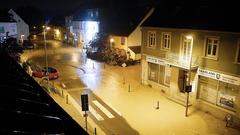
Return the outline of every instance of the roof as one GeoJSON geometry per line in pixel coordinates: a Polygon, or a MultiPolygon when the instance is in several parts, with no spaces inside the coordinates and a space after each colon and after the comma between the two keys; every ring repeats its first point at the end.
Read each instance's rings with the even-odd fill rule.
{"type": "Polygon", "coordinates": [[[130,8],[129,6],[129,8],[111,9],[107,9],[105,10],[105,14],[103,17],[102,22],[100,22],[101,26],[101,28],[100,29],[104,31],[102,32],[108,33],[113,35],[124,36],[129,36],[132,32],[139,24],[141,21],[150,10],[152,8],[148,7],[134,7],[130,8]]]}
{"type": "Polygon", "coordinates": [[[0,134],[64,134],[69,135],[73,133],[87,135],[85,131],[50,97],[34,79],[29,76],[17,62],[13,59],[0,47],[0,59],[3,66],[0,66],[1,77],[0,78],[0,88],[1,92],[0,97],[0,120],[1,118],[0,134]]]}
{"type": "Polygon", "coordinates": [[[128,48],[134,52],[136,54],[142,53],[141,52],[141,46],[129,46],[128,48]]]}
{"type": "Polygon", "coordinates": [[[191,1],[184,0],[180,1],[177,1],[173,2],[173,0],[169,0],[161,3],[157,6],[154,12],[142,25],[143,26],[156,27],[177,28],[196,29],[206,30],[223,31],[236,32],[240,32],[240,23],[239,19],[236,19],[236,16],[238,16],[238,7],[235,6],[234,3],[229,2],[215,1],[216,0],[210,1],[205,0],[191,1]]]}

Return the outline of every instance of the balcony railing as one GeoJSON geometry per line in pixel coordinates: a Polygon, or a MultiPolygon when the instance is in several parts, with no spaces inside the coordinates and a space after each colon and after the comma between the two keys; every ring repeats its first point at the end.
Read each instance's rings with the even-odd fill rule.
{"type": "Polygon", "coordinates": [[[199,57],[198,56],[196,57],[192,56],[192,60],[191,61],[191,57],[184,56],[180,54],[171,53],[167,53],[166,52],[165,57],[164,59],[171,64],[176,66],[183,67],[183,68],[190,69],[190,60],[191,62],[191,68],[195,68],[197,67],[199,63],[198,61],[199,57]]]}

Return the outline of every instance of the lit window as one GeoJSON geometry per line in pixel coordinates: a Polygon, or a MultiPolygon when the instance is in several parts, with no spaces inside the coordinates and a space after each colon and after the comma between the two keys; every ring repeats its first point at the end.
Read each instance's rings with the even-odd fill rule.
{"type": "Polygon", "coordinates": [[[121,45],[125,45],[125,37],[121,37],[121,45]]]}
{"type": "Polygon", "coordinates": [[[156,32],[154,31],[148,31],[148,47],[152,48],[156,46],[156,32]]]}
{"type": "Polygon", "coordinates": [[[206,42],[205,40],[206,46],[205,44],[206,49],[205,56],[208,57],[213,58],[217,58],[218,50],[219,43],[219,39],[217,38],[210,37],[206,38],[206,42]]]}
{"type": "Polygon", "coordinates": [[[170,48],[171,41],[171,37],[170,33],[163,33],[162,36],[162,49],[169,50],[170,48]]]}

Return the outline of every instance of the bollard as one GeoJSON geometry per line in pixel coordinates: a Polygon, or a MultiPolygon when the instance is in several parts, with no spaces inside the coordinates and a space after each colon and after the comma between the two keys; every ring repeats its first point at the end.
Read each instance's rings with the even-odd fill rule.
{"type": "Polygon", "coordinates": [[[157,101],[157,105],[156,109],[159,109],[159,101],[157,101]]]}
{"type": "Polygon", "coordinates": [[[61,94],[64,99],[63,89],[61,94]]]}
{"type": "Polygon", "coordinates": [[[125,77],[123,77],[123,84],[125,84],[125,77]]]}
{"type": "Polygon", "coordinates": [[[130,83],[128,87],[128,92],[130,92],[130,83]]]}
{"type": "Polygon", "coordinates": [[[105,68],[105,62],[104,64],[104,70],[105,68]]]}
{"type": "Polygon", "coordinates": [[[68,104],[68,95],[66,95],[66,104],[68,104]]]}
{"type": "Polygon", "coordinates": [[[94,62],[93,65],[93,70],[95,67],[94,66],[94,62]]]}
{"type": "Polygon", "coordinates": [[[94,135],[97,135],[97,131],[95,127],[94,130],[94,135]]]}

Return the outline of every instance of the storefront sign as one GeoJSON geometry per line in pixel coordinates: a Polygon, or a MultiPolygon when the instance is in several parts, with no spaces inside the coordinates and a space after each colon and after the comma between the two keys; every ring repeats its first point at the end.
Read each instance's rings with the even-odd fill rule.
{"type": "Polygon", "coordinates": [[[198,68],[198,75],[204,76],[210,78],[214,79],[228,83],[236,85],[240,85],[240,78],[224,74],[215,72],[213,71],[202,69],[198,68]]]}
{"type": "Polygon", "coordinates": [[[149,62],[161,65],[166,65],[166,62],[163,60],[159,59],[149,56],[147,56],[146,59],[147,62],[149,62]]]}

